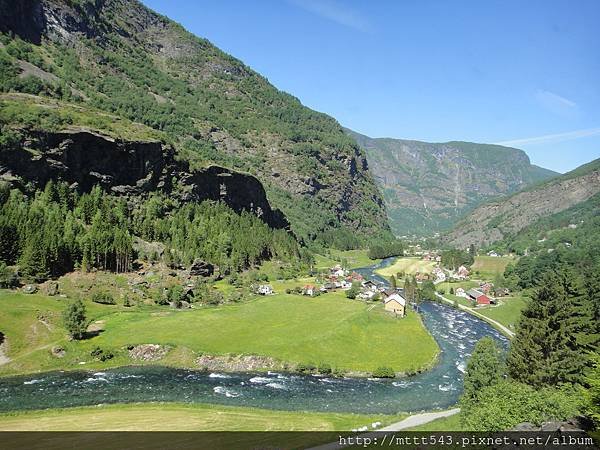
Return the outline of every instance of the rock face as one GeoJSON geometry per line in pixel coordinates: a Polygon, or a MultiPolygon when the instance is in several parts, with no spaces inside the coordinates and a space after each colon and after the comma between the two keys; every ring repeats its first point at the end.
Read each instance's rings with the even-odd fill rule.
{"type": "MultiPolygon", "coordinates": [[[[312,239],[342,228],[351,235],[364,239],[389,234],[384,205],[368,167],[365,155],[334,119],[305,107],[295,98],[278,90],[263,77],[207,41],[190,34],[179,25],[152,11],[136,0],[0,0],[0,30],[40,46],[45,68],[36,67],[31,61],[11,60],[18,67],[35,76],[46,72],[46,78],[63,83],[79,101],[78,106],[89,106],[108,114],[116,114],[169,135],[182,156],[207,166],[212,164],[253,175],[227,181],[228,172],[221,169],[210,169],[194,180],[211,197],[225,195],[232,206],[241,201],[246,208],[250,203],[240,200],[240,191],[257,191],[256,180],[264,187],[275,209],[281,210],[290,221],[292,230],[301,238],[312,239]],[[65,57],[72,66],[65,67],[65,57]]],[[[75,180],[85,186],[99,182],[118,190],[147,190],[161,179],[160,170],[153,170],[148,179],[143,176],[157,153],[156,144],[138,144],[137,156],[145,152],[149,158],[140,160],[125,158],[132,167],[124,166],[122,171],[91,170],[75,180]]],[[[91,136],[78,136],[82,147],[87,148],[86,140],[96,140],[91,136]]],[[[251,202],[268,216],[265,204],[251,202]]],[[[51,170],[61,171],[60,158],[51,170]]],[[[278,219],[265,217],[273,223],[278,219]]],[[[57,148],[51,141],[48,147],[57,148]]]]}
{"type": "Polygon", "coordinates": [[[406,140],[382,138],[373,139],[350,130],[346,130],[366,152],[376,180],[383,193],[392,229],[397,235],[412,234],[431,234],[448,228],[470,210],[489,199],[514,192],[534,183],[559,174],[533,165],[522,150],[500,146],[462,142],[430,143],[406,140]]]}
{"type": "Polygon", "coordinates": [[[208,277],[214,275],[214,266],[211,264],[201,260],[195,259],[189,270],[189,276],[199,276],[208,277]]]}
{"type": "Polygon", "coordinates": [[[533,189],[520,192],[504,200],[483,205],[474,210],[449,233],[444,238],[445,242],[457,248],[466,248],[471,244],[480,247],[502,239],[506,236],[516,233],[543,217],[549,216],[560,212],[587,200],[600,191],[600,159],[540,185],[533,189]]]}
{"type": "Polygon", "coordinates": [[[28,183],[42,189],[49,180],[62,180],[81,192],[87,192],[97,185],[114,194],[134,197],[157,191],[177,196],[184,202],[211,200],[220,200],[237,212],[250,211],[257,215],[273,228],[285,228],[289,225],[284,215],[279,211],[271,208],[262,185],[255,177],[216,166],[211,166],[201,170],[191,171],[187,162],[175,160],[173,148],[163,146],[160,142],[141,142],[118,140],[89,131],[82,130],[68,131],[56,132],[38,132],[28,135],[21,144],[0,152],[0,179],[26,190],[28,183]]]}

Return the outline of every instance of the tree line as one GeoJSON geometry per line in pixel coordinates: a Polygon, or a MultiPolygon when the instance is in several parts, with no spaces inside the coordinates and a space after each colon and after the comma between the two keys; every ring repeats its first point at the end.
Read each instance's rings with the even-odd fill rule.
{"type": "Polygon", "coordinates": [[[252,214],[244,212],[237,214],[224,204],[212,202],[182,204],[157,192],[143,199],[128,199],[111,195],[96,187],[89,192],[81,194],[70,189],[66,183],[49,181],[44,190],[38,190],[29,195],[0,184],[0,261],[8,265],[18,265],[20,275],[27,279],[39,281],[64,274],[77,268],[84,270],[96,269],[123,272],[130,271],[136,255],[134,238],[163,243],[166,249],[162,257],[170,264],[190,264],[196,257],[217,265],[225,274],[247,268],[269,258],[276,257],[284,261],[298,261],[301,253],[293,236],[282,230],[273,230],[252,214]]]}

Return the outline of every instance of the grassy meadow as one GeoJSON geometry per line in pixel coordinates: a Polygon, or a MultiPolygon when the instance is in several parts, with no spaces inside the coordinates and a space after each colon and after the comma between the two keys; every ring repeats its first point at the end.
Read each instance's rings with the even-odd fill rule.
{"type": "Polygon", "coordinates": [[[478,312],[483,315],[499,322],[512,330],[514,330],[521,315],[521,311],[525,308],[527,301],[527,297],[504,297],[498,299],[499,305],[476,309],[478,312]]]}
{"type": "Polygon", "coordinates": [[[235,431],[321,431],[348,430],[370,424],[377,421],[387,424],[402,420],[406,415],[364,415],[345,413],[330,413],[295,411],[281,411],[253,408],[203,404],[158,403],[138,403],[30,411],[25,411],[0,415],[0,431],[196,431],[218,431],[222,430],[235,431]]]}
{"type": "Polygon", "coordinates": [[[505,269],[508,264],[516,262],[516,259],[512,257],[502,257],[480,256],[476,256],[474,263],[471,268],[476,278],[487,279],[493,280],[496,275],[504,273],[505,269]]]}
{"type": "Polygon", "coordinates": [[[423,273],[431,273],[436,264],[434,261],[425,261],[418,257],[400,257],[391,265],[387,267],[379,269],[375,272],[385,277],[389,277],[395,275],[399,272],[403,272],[407,274],[414,274],[418,272],[423,273]]]}
{"type": "Polygon", "coordinates": [[[5,333],[9,344],[7,354],[13,361],[0,367],[0,375],[60,369],[95,369],[138,363],[130,359],[126,346],[149,343],[167,345],[172,351],[159,363],[179,367],[194,367],[196,358],[201,354],[222,355],[252,354],[270,357],[278,361],[296,364],[329,364],[332,368],[348,372],[371,372],[381,366],[391,367],[395,372],[410,372],[429,366],[434,360],[438,351],[436,343],[426,330],[416,313],[399,320],[385,312],[380,304],[372,305],[346,299],[342,292],[330,293],[315,298],[281,293],[265,297],[254,297],[241,303],[187,310],[174,310],[167,307],[148,306],[132,307],[99,305],[86,301],[88,316],[102,330],[97,336],[81,341],[69,341],[62,325],[61,312],[67,303],[66,299],[35,294],[29,295],[2,290],[0,294],[0,329],[5,333]],[[114,358],[102,363],[89,355],[97,346],[114,353],[114,358]],[[61,346],[67,352],[63,358],[52,356],[51,348],[61,346]]]}

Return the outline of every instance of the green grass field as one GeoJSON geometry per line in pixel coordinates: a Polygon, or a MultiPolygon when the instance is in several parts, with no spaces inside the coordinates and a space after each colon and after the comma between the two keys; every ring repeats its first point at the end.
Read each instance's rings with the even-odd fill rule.
{"type": "Polygon", "coordinates": [[[503,298],[500,298],[498,306],[479,308],[476,310],[481,314],[499,322],[513,331],[521,315],[521,312],[525,307],[527,303],[527,299],[523,297],[507,297],[503,298]]]}
{"type": "Polygon", "coordinates": [[[425,273],[431,273],[436,264],[434,261],[425,261],[417,257],[400,257],[393,264],[387,267],[379,269],[375,272],[385,277],[389,277],[395,275],[399,272],[403,272],[407,274],[414,274],[418,272],[425,273]]]}
{"type": "Polygon", "coordinates": [[[193,405],[173,403],[152,403],[148,404],[124,404],[20,412],[0,415],[0,431],[162,431],[303,431],[307,430],[316,431],[348,430],[370,424],[377,421],[387,424],[402,420],[406,415],[367,415],[294,411],[279,411],[253,408],[200,404],[193,405]]]}
{"type": "Polygon", "coordinates": [[[346,299],[341,291],[314,298],[282,294],[257,298],[238,304],[179,311],[163,307],[139,307],[127,309],[121,306],[102,306],[87,302],[90,319],[103,321],[104,331],[97,336],[83,341],[69,341],[62,327],[60,314],[67,300],[36,295],[26,295],[3,290],[0,294],[0,329],[8,338],[10,363],[0,367],[0,375],[60,369],[103,368],[136,363],[129,358],[126,346],[147,343],[169,345],[173,350],[159,363],[182,367],[193,367],[197,354],[253,354],[267,356],[283,362],[312,364],[328,363],[332,368],[350,372],[370,372],[381,366],[387,366],[398,372],[414,371],[431,365],[438,352],[437,346],[422,324],[419,315],[411,314],[399,320],[384,312],[381,305],[373,306],[346,299]],[[96,361],[89,353],[97,346],[112,351],[116,357],[106,362],[96,361]],[[52,356],[50,350],[57,344],[67,351],[63,359],[52,356]]]}
{"type": "Polygon", "coordinates": [[[480,256],[476,256],[475,261],[471,268],[473,272],[478,272],[478,275],[474,273],[474,277],[489,279],[493,279],[498,274],[504,273],[506,266],[510,263],[516,262],[516,259],[511,257],[500,257],[480,256]]]}
{"type": "Polygon", "coordinates": [[[380,259],[372,260],[367,255],[369,250],[363,249],[342,251],[333,249],[330,249],[329,256],[323,255],[315,255],[315,268],[318,270],[323,270],[328,269],[342,262],[346,262],[345,267],[348,269],[353,269],[373,265],[381,261],[380,259]]]}

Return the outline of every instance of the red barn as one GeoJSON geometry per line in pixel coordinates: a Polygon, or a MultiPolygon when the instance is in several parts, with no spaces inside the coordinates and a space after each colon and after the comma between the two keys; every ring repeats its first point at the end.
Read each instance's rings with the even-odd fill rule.
{"type": "Polygon", "coordinates": [[[466,292],[470,299],[474,301],[477,305],[487,305],[491,304],[491,300],[489,297],[479,290],[475,289],[470,289],[470,290],[466,292]]]}

